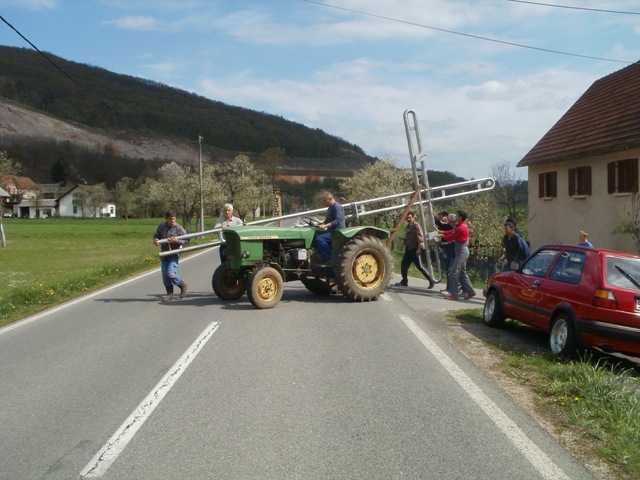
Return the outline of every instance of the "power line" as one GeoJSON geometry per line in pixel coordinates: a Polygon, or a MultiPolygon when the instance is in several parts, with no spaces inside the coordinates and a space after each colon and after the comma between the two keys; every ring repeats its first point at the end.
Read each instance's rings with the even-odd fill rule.
{"type": "Polygon", "coordinates": [[[607,13],[619,14],[640,15],[640,12],[621,11],[601,9],[582,7],[563,5],[557,4],[551,4],[539,2],[530,1],[526,0],[506,0],[512,2],[528,4],[543,6],[559,8],[571,9],[589,11],[607,13]]]}
{"type": "Polygon", "coordinates": [[[136,121],[119,111],[119,110],[90,89],[77,80],[56,63],[56,62],[43,52],[11,24],[0,14],[0,19],[13,30],[42,56],[64,75],[74,83],[115,113],[123,118],[140,127],[146,130],[151,131],[148,127],[136,121]]]}
{"type": "Polygon", "coordinates": [[[633,64],[634,62],[584,55],[527,45],[470,34],[454,31],[394,18],[346,8],[311,0],[301,0],[307,3],[349,12],[395,22],[420,27],[451,34],[461,36],[502,44],[528,49],[563,55],[603,61],[627,64],[633,64]]]}

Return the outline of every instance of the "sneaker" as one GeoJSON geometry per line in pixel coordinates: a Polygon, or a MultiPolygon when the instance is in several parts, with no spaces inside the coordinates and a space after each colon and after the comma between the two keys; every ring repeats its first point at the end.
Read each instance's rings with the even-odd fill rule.
{"type": "Polygon", "coordinates": [[[186,297],[188,291],[188,287],[187,284],[183,284],[182,288],[181,286],[180,289],[180,293],[179,297],[182,299],[186,297]]]}
{"type": "Polygon", "coordinates": [[[169,302],[173,301],[174,297],[173,294],[168,294],[162,298],[162,302],[169,302]]]}
{"type": "Polygon", "coordinates": [[[450,295],[446,295],[445,298],[447,300],[457,300],[455,301],[459,300],[459,297],[450,295]]]}
{"type": "Polygon", "coordinates": [[[476,293],[474,292],[468,292],[464,297],[465,300],[469,300],[476,296],[476,293]]]}
{"type": "Polygon", "coordinates": [[[408,283],[403,281],[397,283],[394,285],[399,286],[404,286],[404,287],[408,286],[408,283]]]}
{"type": "Polygon", "coordinates": [[[428,287],[428,289],[433,289],[433,288],[435,285],[436,284],[432,281],[430,281],[430,283],[428,287]]]}

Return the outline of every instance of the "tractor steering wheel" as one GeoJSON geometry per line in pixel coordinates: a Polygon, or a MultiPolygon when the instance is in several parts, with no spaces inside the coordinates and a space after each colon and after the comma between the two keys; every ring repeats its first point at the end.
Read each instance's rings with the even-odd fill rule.
{"type": "Polygon", "coordinates": [[[316,227],[319,223],[320,225],[320,221],[314,217],[301,216],[300,219],[303,222],[307,224],[311,227],[316,227]]]}

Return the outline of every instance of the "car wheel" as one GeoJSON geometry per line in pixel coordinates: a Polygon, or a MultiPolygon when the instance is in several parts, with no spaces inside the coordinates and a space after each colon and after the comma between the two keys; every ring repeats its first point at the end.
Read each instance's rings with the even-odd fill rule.
{"type": "Polygon", "coordinates": [[[275,307],[279,302],[283,295],[284,285],[283,279],[279,272],[274,267],[262,267],[254,271],[249,278],[247,294],[250,301],[256,308],[263,309],[267,309],[275,307]]]}
{"type": "Polygon", "coordinates": [[[549,345],[552,352],[557,355],[572,355],[576,353],[577,347],[575,336],[575,330],[569,316],[565,313],[559,313],[553,320],[552,326],[549,335],[549,345]]]}
{"type": "Polygon", "coordinates": [[[505,321],[505,317],[502,311],[502,305],[496,290],[490,290],[487,295],[483,310],[483,321],[485,325],[497,328],[502,327],[505,321]]]}

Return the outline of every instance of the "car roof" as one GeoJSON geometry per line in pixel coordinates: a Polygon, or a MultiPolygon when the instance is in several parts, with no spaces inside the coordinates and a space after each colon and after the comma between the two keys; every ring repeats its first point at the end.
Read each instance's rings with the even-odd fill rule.
{"type": "Polygon", "coordinates": [[[626,252],[619,251],[595,247],[582,246],[570,244],[547,244],[542,246],[538,249],[536,251],[544,249],[568,249],[575,250],[596,251],[602,253],[606,255],[612,255],[626,257],[631,258],[640,259],[639,255],[626,252]]]}

